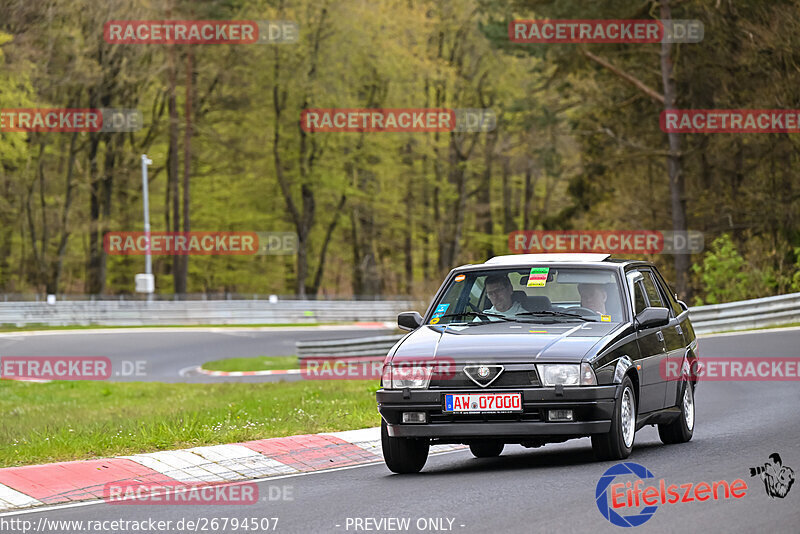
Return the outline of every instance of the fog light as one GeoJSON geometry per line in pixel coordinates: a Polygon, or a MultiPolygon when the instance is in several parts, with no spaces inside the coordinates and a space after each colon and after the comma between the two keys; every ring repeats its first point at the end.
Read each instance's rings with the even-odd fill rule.
{"type": "Polygon", "coordinates": [[[573,421],[573,410],[549,410],[548,419],[551,421],[573,421]]]}
{"type": "Polygon", "coordinates": [[[426,423],[426,416],[425,412],[403,412],[402,423],[426,423]]]}

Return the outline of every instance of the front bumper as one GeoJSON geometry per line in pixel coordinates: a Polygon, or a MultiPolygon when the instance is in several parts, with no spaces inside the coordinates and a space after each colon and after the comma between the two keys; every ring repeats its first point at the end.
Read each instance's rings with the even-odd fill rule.
{"type": "Polygon", "coordinates": [[[552,387],[487,389],[479,392],[486,393],[519,392],[523,393],[523,412],[502,414],[443,414],[443,396],[447,393],[479,393],[475,389],[429,390],[388,390],[382,389],[377,392],[378,409],[387,426],[389,437],[431,438],[446,441],[475,438],[493,438],[524,442],[526,438],[542,439],[550,436],[562,438],[586,436],[610,431],[615,403],[619,393],[619,385],[567,387],[558,392],[552,387]],[[548,409],[572,409],[575,419],[571,422],[551,422],[546,419],[548,409]],[[427,416],[427,423],[402,423],[402,413],[407,411],[424,411],[427,416]]]}

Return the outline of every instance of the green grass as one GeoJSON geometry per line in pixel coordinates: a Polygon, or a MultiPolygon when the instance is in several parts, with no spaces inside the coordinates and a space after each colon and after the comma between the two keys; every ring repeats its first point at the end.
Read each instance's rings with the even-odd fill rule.
{"type": "Polygon", "coordinates": [[[125,329],[148,328],[224,328],[228,327],[245,328],[278,327],[313,327],[326,325],[345,324],[351,323],[312,323],[307,323],[241,324],[209,324],[187,325],[126,325],[122,326],[100,325],[79,325],[51,326],[40,323],[33,323],[23,326],[19,326],[9,323],[0,323],[0,332],[46,331],[51,330],[75,330],[98,329],[116,329],[121,328],[125,329]]]}
{"type": "Polygon", "coordinates": [[[778,329],[791,328],[800,326],[800,322],[796,322],[794,323],[790,323],[778,325],[774,325],[754,328],[743,330],[729,330],[710,332],[707,334],[703,334],[701,335],[715,334],[745,332],[759,330],[765,330],[778,329]]]}
{"type": "Polygon", "coordinates": [[[267,383],[177,384],[125,382],[58,381],[47,383],[34,383],[0,380],[0,467],[112,456],[205,445],[220,444],[297,434],[347,430],[376,426],[380,421],[376,408],[374,392],[379,388],[375,381],[310,381],[267,383]]]}
{"type": "Polygon", "coordinates": [[[299,361],[297,356],[277,356],[275,357],[263,356],[251,357],[229,358],[207,362],[202,365],[203,369],[207,370],[231,372],[236,371],[284,370],[287,369],[299,369],[299,361]]]}

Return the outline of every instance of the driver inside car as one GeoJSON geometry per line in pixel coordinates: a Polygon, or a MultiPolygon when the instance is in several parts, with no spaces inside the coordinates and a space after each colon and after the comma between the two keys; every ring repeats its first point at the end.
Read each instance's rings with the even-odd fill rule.
{"type": "Polygon", "coordinates": [[[497,274],[487,277],[486,284],[486,292],[487,296],[493,304],[491,308],[484,310],[487,313],[501,314],[509,317],[513,317],[519,313],[527,311],[519,302],[515,302],[512,298],[513,294],[513,287],[508,277],[503,274],[497,274]]]}
{"type": "Polygon", "coordinates": [[[591,310],[599,314],[606,314],[606,303],[608,296],[606,291],[602,284],[582,283],[584,284],[578,284],[577,288],[581,298],[581,307],[591,310]]]}

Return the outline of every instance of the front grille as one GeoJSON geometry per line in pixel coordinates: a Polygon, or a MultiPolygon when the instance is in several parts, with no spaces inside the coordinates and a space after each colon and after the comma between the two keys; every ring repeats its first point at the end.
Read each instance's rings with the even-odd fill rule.
{"type": "Polygon", "coordinates": [[[535,422],[542,421],[541,413],[541,409],[523,406],[523,413],[483,414],[446,414],[439,411],[428,411],[428,420],[430,424],[445,423],[472,423],[495,422],[535,422]]]}
{"type": "Polygon", "coordinates": [[[538,387],[541,385],[537,374],[533,365],[526,365],[521,369],[512,369],[506,368],[487,388],[482,388],[470,379],[463,370],[463,366],[458,367],[456,371],[452,377],[444,374],[434,374],[429,385],[429,389],[476,389],[480,390],[484,389],[526,387],[538,387]]]}

